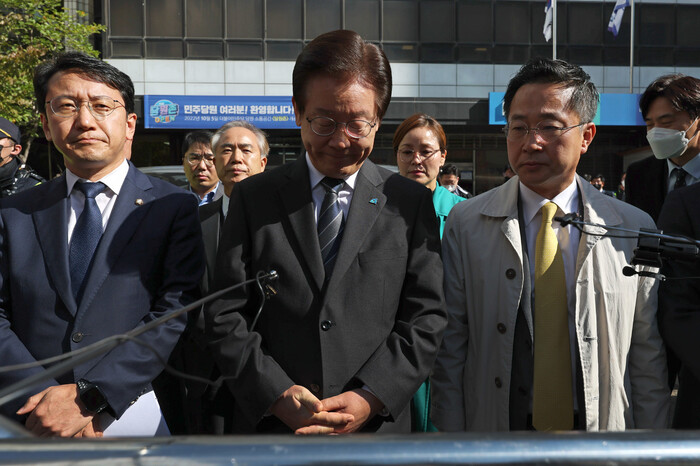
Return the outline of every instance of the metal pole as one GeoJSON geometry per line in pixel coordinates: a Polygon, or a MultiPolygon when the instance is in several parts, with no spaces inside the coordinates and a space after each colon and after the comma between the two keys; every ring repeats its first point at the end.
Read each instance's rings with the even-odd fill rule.
{"type": "Polygon", "coordinates": [[[555,61],[557,58],[557,53],[556,49],[557,45],[557,0],[552,0],[552,57],[555,61]]]}
{"type": "Polygon", "coordinates": [[[630,79],[629,90],[630,94],[633,93],[633,69],[634,47],[634,41],[635,9],[635,4],[634,0],[630,0],[631,11],[630,30],[630,63],[629,67],[630,79]]]}

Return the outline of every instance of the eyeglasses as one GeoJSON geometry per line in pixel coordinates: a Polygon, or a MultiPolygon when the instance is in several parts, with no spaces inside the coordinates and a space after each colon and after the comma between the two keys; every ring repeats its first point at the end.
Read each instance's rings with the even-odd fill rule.
{"type": "Polygon", "coordinates": [[[93,97],[88,100],[80,101],[71,97],[65,96],[58,96],[46,102],[50,107],[53,113],[58,116],[64,118],[69,118],[77,115],[83,103],[86,103],[89,110],[96,120],[102,120],[109,116],[113,111],[119,107],[125,107],[122,103],[107,96],[99,96],[93,97]]]}
{"type": "Polygon", "coordinates": [[[192,167],[199,165],[203,160],[206,166],[209,167],[213,166],[215,157],[213,153],[202,154],[192,153],[187,153],[184,158],[192,167]]]}
{"type": "Polygon", "coordinates": [[[507,140],[513,142],[518,142],[524,140],[531,132],[540,137],[544,142],[550,142],[556,139],[566,132],[574,128],[587,124],[589,122],[583,122],[573,126],[563,127],[548,123],[543,125],[542,122],[533,128],[529,128],[523,124],[517,123],[513,125],[506,125],[503,129],[503,131],[506,135],[507,140]]]}
{"type": "Polygon", "coordinates": [[[312,131],[319,136],[329,136],[335,133],[338,125],[343,125],[345,134],[350,138],[355,139],[360,139],[369,135],[372,129],[376,126],[376,122],[374,123],[359,119],[349,121],[345,123],[337,122],[331,118],[320,116],[312,119],[306,118],[310,125],[312,131]]]}
{"type": "Polygon", "coordinates": [[[432,158],[438,153],[442,153],[442,149],[439,148],[434,150],[428,150],[416,151],[408,149],[399,150],[398,153],[400,160],[405,163],[410,163],[414,158],[417,154],[420,163],[432,158]]]}

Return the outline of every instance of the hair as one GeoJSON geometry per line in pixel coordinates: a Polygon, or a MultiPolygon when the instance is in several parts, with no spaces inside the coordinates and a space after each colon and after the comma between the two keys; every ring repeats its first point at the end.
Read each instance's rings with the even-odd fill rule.
{"type": "Polygon", "coordinates": [[[516,93],[523,85],[539,83],[552,84],[558,84],[567,89],[571,88],[573,91],[565,109],[575,112],[579,117],[582,123],[592,122],[595,116],[599,99],[599,94],[589,75],[579,66],[560,60],[553,60],[548,58],[538,57],[530,60],[520,68],[518,72],[509,82],[504,98],[504,111],[507,120],[508,118],[512,101],[516,93]]]}
{"type": "Polygon", "coordinates": [[[130,77],[113,66],[99,59],[80,52],[66,52],[39,64],[35,69],[33,81],[37,107],[42,114],[46,114],[46,98],[49,80],[57,73],[63,71],[78,74],[88,80],[99,82],[119,91],[124,101],[124,107],[128,113],[134,113],[134,86],[130,77]]]}
{"type": "Polygon", "coordinates": [[[182,151],[183,156],[187,153],[191,146],[198,143],[207,146],[211,146],[213,135],[212,131],[199,130],[201,131],[193,131],[186,134],[183,141],[182,147],[182,151]]]}
{"type": "Polygon", "coordinates": [[[402,140],[403,140],[407,133],[416,128],[427,127],[435,133],[440,149],[443,153],[446,150],[447,146],[446,136],[442,126],[436,119],[428,115],[420,113],[416,113],[406,119],[399,125],[394,134],[393,141],[393,151],[396,153],[402,140]]]}
{"type": "Polygon", "coordinates": [[[639,105],[643,118],[646,118],[649,108],[654,100],[660,97],[664,97],[669,100],[674,109],[687,112],[692,119],[700,118],[700,80],[694,77],[681,74],[670,74],[659,77],[648,86],[640,98],[639,105]]]}
{"type": "Polygon", "coordinates": [[[376,95],[377,116],[380,121],[385,114],[391,98],[392,84],[392,76],[389,62],[384,53],[378,46],[364,41],[360,35],[353,31],[347,30],[337,30],[320,35],[307,44],[297,58],[293,72],[293,96],[299,111],[303,112],[305,107],[309,81],[318,76],[327,76],[350,82],[354,80],[374,90],[376,95]]]}
{"type": "Polygon", "coordinates": [[[255,134],[261,154],[261,158],[266,158],[269,154],[269,145],[266,134],[261,130],[252,124],[244,120],[233,120],[225,124],[214,133],[211,143],[213,149],[216,150],[220,139],[223,134],[230,129],[236,127],[246,128],[255,134]]]}
{"type": "Polygon", "coordinates": [[[605,182],[605,177],[601,174],[597,174],[590,179],[600,179],[604,184],[605,182]]]}
{"type": "Polygon", "coordinates": [[[441,167],[440,171],[440,175],[453,175],[460,179],[461,172],[457,166],[453,164],[446,164],[441,167]]]}

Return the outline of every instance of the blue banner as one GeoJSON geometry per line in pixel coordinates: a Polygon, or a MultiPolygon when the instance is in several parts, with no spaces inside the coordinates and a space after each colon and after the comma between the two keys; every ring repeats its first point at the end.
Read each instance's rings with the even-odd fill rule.
{"type": "MultiPolygon", "coordinates": [[[[594,123],[599,126],[641,126],[645,125],[643,118],[639,109],[639,101],[641,94],[601,94],[597,112],[594,123]]],[[[489,92],[489,124],[494,125],[505,125],[506,121],[503,111],[503,102],[504,92],[489,92]]]]}
{"type": "Polygon", "coordinates": [[[144,95],[145,128],[172,129],[216,129],[232,120],[245,120],[262,129],[292,129],[297,128],[295,120],[291,97],[277,96],[204,96],[144,95]]]}

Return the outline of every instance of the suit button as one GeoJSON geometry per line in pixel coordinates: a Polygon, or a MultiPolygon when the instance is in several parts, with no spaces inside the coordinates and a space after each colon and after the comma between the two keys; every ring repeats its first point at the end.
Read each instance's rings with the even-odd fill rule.
{"type": "Polygon", "coordinates": [[[318,384],[311,383],[309,387],[310,391],[317,394],[320,393],[320,388],[318,384]]]}
{"type": "Polygon", "coordinates": [[[495,380],[495,385],[497,388],[501,388],[502,386],[502,382],[500,378],[501,377],[496,377],[495,380]]]}
{"type": "Polygon", "coordinates": [[[73,342],[77,343],[81,342],[84,336],[84,334],[80,332],[77,332],[73,334],[71,338],[73,342]]]}
{"type": "Polygon", "coordinates": [[[497,327],[498,332],[502,334],[506,333],[507,328],[506,327],[503,323],[499,323],[498,322],[497,327]]]}
{"type": "Polygon", "coordinates": [[[505,274],[507,279],[514,279],[516,276],[516,272],[514,269],[510,268],[506,270],[505,274]]]}
{"type": "Polygon", "coordinates": [[[333,322],[329,320],[326,320],[321,323],[321,329],[324,331],[328,331],[333,326],[333,322]]]}

